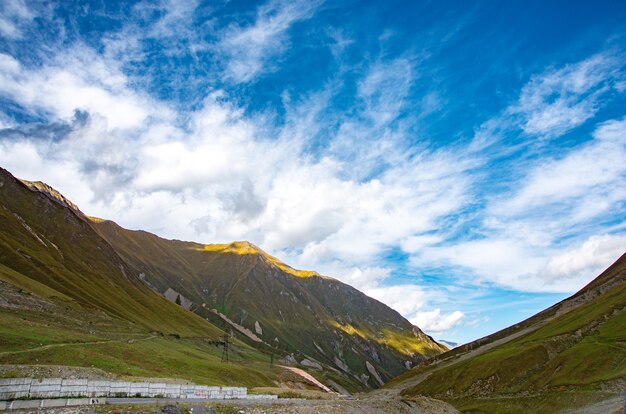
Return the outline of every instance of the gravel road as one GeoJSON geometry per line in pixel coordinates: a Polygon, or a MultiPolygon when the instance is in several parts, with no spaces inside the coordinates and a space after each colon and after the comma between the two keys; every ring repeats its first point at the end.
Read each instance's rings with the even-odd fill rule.
{"type": "MultiPolygon", "coordinates": [[[[104,405],[73,407],[46,409],[45,412],[51,414],[64,414],[143,413],[166,414],[461,414],[457,410],[444,402],[427,398],[420,398],[414,401],[406,401],[395,399],[331,400],[290,400],[286,399],[259,401],[248,400],[226,401],[218,403],[204,403],[176,404],[171,402],[160,405],[150,404],[118,405],[104,405]]],[[[13,412],[26,413],[26,409],[13,412]]]]}

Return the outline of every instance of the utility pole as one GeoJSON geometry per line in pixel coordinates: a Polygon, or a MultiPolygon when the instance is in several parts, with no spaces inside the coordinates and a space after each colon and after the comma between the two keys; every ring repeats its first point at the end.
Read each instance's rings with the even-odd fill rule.
{"type": "Polygon", "coordinates": [[[209,344],[212,344],[216,346],[222,346],[223,350],[221,358],[221,362],[224,363],[229,363],[229,334],[225,332],[221,340],[208,341],[209,344]]]}

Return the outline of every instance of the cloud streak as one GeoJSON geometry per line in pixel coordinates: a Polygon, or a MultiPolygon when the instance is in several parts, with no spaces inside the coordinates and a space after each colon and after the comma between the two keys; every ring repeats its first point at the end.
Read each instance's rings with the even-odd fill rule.
{"type": "Polygon", "coordinates": [[[15,39],[19,39],[23,38],[23,28],[35,17],[35,13],[31,10],[23,0],[8,0],[3,2],[0,8],[0,34],[8,38],[15,39]]]}
{"type": "Polygon", "coordinates": [[[256,76],[265,71],[272,71],[272,60],[276,59],[287,47],[288,38],[286,34],[290,27],[299,21],[311,18],[322,1],[292,1],[272,0],[267,3],[258,7],[254,23],[250,25],[243,25],[233,24],[224,30],[217,45],[217,49],[225,59],[224,71],[226,78],[239,83],[252,81],[256,76]]]}
{"type": "Polygon", "coordinates": [[[611,90],[620,74],[622,56],[605,53],[600,53],[575,64],[569,64],[562,68],[533,77],[522,90],[518,103],[510,108],[508,112],[521,117],[520,124],[526,134],[552,137],[562,135],[592,118],[598,110],[600,103],[600,97],[611,90]]]}

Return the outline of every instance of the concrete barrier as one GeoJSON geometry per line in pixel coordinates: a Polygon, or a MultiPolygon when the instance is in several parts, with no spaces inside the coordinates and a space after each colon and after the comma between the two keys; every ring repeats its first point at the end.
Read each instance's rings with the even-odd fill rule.
{"type": "Polygon", "coordinates": [[[181,398],[218,399],[242,399],[247,397],[247,387],[211,387],[192,384],[172,384],[157,382],[97,381],[82,379],[72,379],[50,378],[44,379],[22,378],[0,378],[0,400],[39,399],[82,397],[160,397],[177,399],[181,398]]]}

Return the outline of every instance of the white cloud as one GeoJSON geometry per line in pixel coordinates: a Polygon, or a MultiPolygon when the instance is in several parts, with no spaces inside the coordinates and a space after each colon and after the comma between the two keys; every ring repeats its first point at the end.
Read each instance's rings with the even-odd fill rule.
{"type": "Polygon", "coordinates": [[[545,159],[539,160],[523,179],[520,186],[514,193],[494,202],[489,208],[490,215],[503,221],[505,225],[512,220],[555,236],[559,233],[562,237],[568,228],[584,223],[593,218],[611,211],[626,197],[626,120],[613,120],[601,124],[593,134],[594,139],[559,158],[545,159]]]}
{"type": "Polygon", "coordinates": [[[626,196],[626,119],[601,122],[592,134],[593,139],[553,158],[545,156],[534,161],[511,190],[492,197],[481,212],[482,220],[479,236],[469,240],[451,243],[440,239],[441,234],[408,238],[401,244],[407,253],[411,253],[411,263],[418,268],[430,265],[460,267],[455,273],[465,272],[478,283],[490,282],[506,288],[534,292],[572,292],[578,290],[626,251],[626,244],[621,234],[606,234],[607,230],[593,224],[598,220],[618,216],[623,209],[626,196]],[[569,239],[569,243],[562,243],[562,239],[569,239]]]}
{"type": "Polygon", "coordinates": [[[40,112],[61,120],[70,121],[77,109],[101,115],[106,121],[109,128],[137,128],[146,124],[149,116],[159,115],[160,118],[171,115],[169,109],[162,104],[154,101],[145,95],[131,89],[126,78],[115,65],[105,61],[88,49],[80,46],[65,54],[57,56],[56,61],[39,69],[22,68],[12,57],[5,55],[0,56],[0,94],[10,98],[35,113],[40,112]]]}
{"type": "Polygon", "coordinates": [[[237,82],[247,82],[252,80],[260,73],[265,70],[271,70],[271,60],[280,54],[285,50],[287,38],[286,34],[289,28],[296,22],[310,18],[314,13],[320,3],[319,1],[289,1],[271,0],[257,9],[257,15],[254,24],[247,26],[232,25],[221,35],[221,39],[218,45],[218,49],[227,59],[225,70],[225,76],[237,82]]]}
{"type": "MultiPolygon", "coordinates": [[[[403,245],[404,250],[412,254],[411,261],[417,267],[436,265],[452,266],[456,274],[464,272],[478,282],[491,282],[507,288],[540,292],[572,292],[578,289],[612,262],[621,253],[605,237],[619,244],[626,197],[626,119],[614,119],[597,124],[591,138],[574,147],[555,154],[546,153],[520,162],[496,184],[505,189],[492,192],[486,189],[488,196],[476,215],[481,220],[475,236],[463,241],[450,243],[435,236],[431,239],[407,239],[403,245]],[[571,262],[570,251],[582,253],[580,245],[594,246],[592,239],[606,247],[606,255],[601,255],[597,265],[581,266],[576,272],[563,263],[571,262]]],[[[595,55],[583,61],[537,75],[523,88],[518,102],[482,125],[468,149],[468,153],[507,157],[520,149],[519,142],[512,148],[496,145],[518,121],[527,134],[549,136],[561,135],[592,118],[603,104],[600,98],[613,87],[617,88],[624,71],[619,55],[606,52],[595,55]]],[[[498,168],[512,167],[504,161],[498,168]]]]}
{"type": "Polygon", "coordinates": [[[510,286],[521,287],[518,281],[519,276],[527,274],[541,264],[540,259],[534,258],[532,252],[521,242],[504,238],[493,238],[469,241],[446,246],[425,248],[419,256],[414,257],[414,261],[425,260],[432,262],[444,262],[471,269],[478,275],[477,280],[483,279],[510,286]]]}
{"type": "Polygon", "coordinates": [[[539,76],[534,76],[522,90],[518,103],[509,109],[510,113],[522,115],[522,128],[527,134],[555,136],[561,135],[583,123],[594,116],[599,106],[598,97],[611,88],[611,83],[619,72],[619,57],[612,56],[607,54],[598,54],[578,63],[565,66],[561,69],[550,71],[539,76]]]}
{"type": "Polygon", "coordinates": [[[456,310],[444,315],[439,307],[432,310],[425,310],[432,308],[432,303],[443,302],[449,302],[448,297],[448,293],[444,292],[439,288],[435,289],[431,288],[427,289],[413,284],[401,284],[389,286],[381,286],[378,282],[374,287],[366,287],[362,290],[368,295],[390,306],[404,316],[412,323],[428,333],[439,334],[450,330],[462,322],[465,316],[461,311],[456,310]]]}
{"type": "Polygon", "coordinates": [[[626,253],[626,235],[602,235],[590,237],[580,245],[550,258],[544,269],[547,278],[555,281],[566,279],[578,279],[587,280],[590,275],[599,274],[606,266],[619,258],[622,254],[626,253]]]}
{"type": "Polygon", "coordinates": [[[0,54],[0,69],[1,73],[14,75],[20,72],[21,66],[19,62],[11,56],[6,54],[0,54]]]}
{"type": "MultiPolygon", "coordinates": [[[[150,29],[149,36],[160,37],[180,36],[181,27],[189,27],[198,4],[198,0],[164,0],[159,2],[157,8],[166,12],[150,29]]],[[[144,3],[138,6],[139,8],[144,7],[155,7],[150,3],[144,3]]]]}
{"type": "Polygon", "coordinates": [[[445,246],[427,248],[412,258],[414,265],[434,264],[459,267],[455,272],[475,279],[475,283],[489,282],[505,288],[531,292],[574,292],[583,286],[626,252],[626,235],[592,235],[581,243],[572,243],[564,247],[538,246],[530,244],[525,239],[503,238],[489,238],[481,240],[458,243],[445,246]]]}
{"type": "Polygon", "coordinates": [[[376,61],[365,70],[362,78],[357,84],[356,104],[350,116],[340,121],[337,133],[328,145],[328,153],[350,165],[349,173],[355,180],[361,180],[371,176],[371,172],[383,165],[391,166],[404,163],[413,151],[419,158],[419,151],[408,143],[405,127],[400,115],[407,110],[407,99],[415,74],[414,67],[408,58],[398,58],[390,61],[384,60],[376,61]]]}
{"type": "Polygon", "coordinates": [[[410,62],[405,58],[401,58],[390,62],[378,62],[373,65],[362,81],[358,84],[358,93],[361,99],[365,102],[366,108],[364,112],[369,116],[376,125],[385,125],[399,116],[403,107],[411,85],[414,79],[413,68],[410,62]]]}
{"type": "Polygon", "coordinates": [[[431,311],[419,312],[413,317],[410,320],[413,324],[428,332],[441,333],[450,330],[459,324],[463,319],[465,315],[460,311],[455,311],[446,315],[442,315],[440,309],[435,309],[431,311]]]}
{"type": "MultiPolygon", "coordinates": [[[[275,253],[294,252],[294,263],[308,268],[341,270],[336,276],[352,279],[359,272],[372,272],[377,255],[409,237],[437,229],[437,221],[463,204],[467,183],[463,174],[467,166],[443,151],[394,155],[395,165],[372,180],[358,181],[345,175],[352,167],[332,155],[311,161],[298,143],[307,139],[306,132],[289,124],[273,138],[267,137],[264,120],[245,119],[241,109],[231,104],[223,92],[215,92],[208,96],[202,108],[191,114],[189,123],[182,128],[174,124],[172,110],[131,89],[125,76],[113,66],[84,49],[74,49],[71,58],[62,55],[50,65],[37,70],[24,69],[8,55],[0,59],[0,91],[31,109],[42,109],[61,119],[72,119],[75,109],[86,109],[92,116],[84,125],[75,125],[67,137],[53,142],[41,142],[31,147],[42,160],[29,163],[35,165],[52,159],[72,165],[76,176],[92,188],[93,199],[84,203],[83,195],[67,194],[71,198],[80,199],[82,208],[89,212],[104,211],[104,205],[111,203],[109,215],[132,227],[151,222],[139,213],[155,195],[168,200],[169,210],[177,214],[165,225],[145,227],[166,236],[211,241],[226,241],[230,239],[250,239],[275,253]]],[[[6,146],[4,160],[8,161],[17,148],[6,146]]],[[[63,191],[66,185],[60,180],[52,183],[63,191]]],[[[367,89],[368,97],[376,93],[371,85],[367,89]]],[[[164,222],[148,214],[155,224],[164,222]]]]}
{"type": "Polygon", "coordinates": [[[427,302],[428,296],[424,290],[418,286],[414,285],[397,285],[393,286],[379,287],[365,290],[365,293],[378,300],[387,304],[403,315],[410,316],[415,315],[418,310],[422,309],[427,302]]]}

